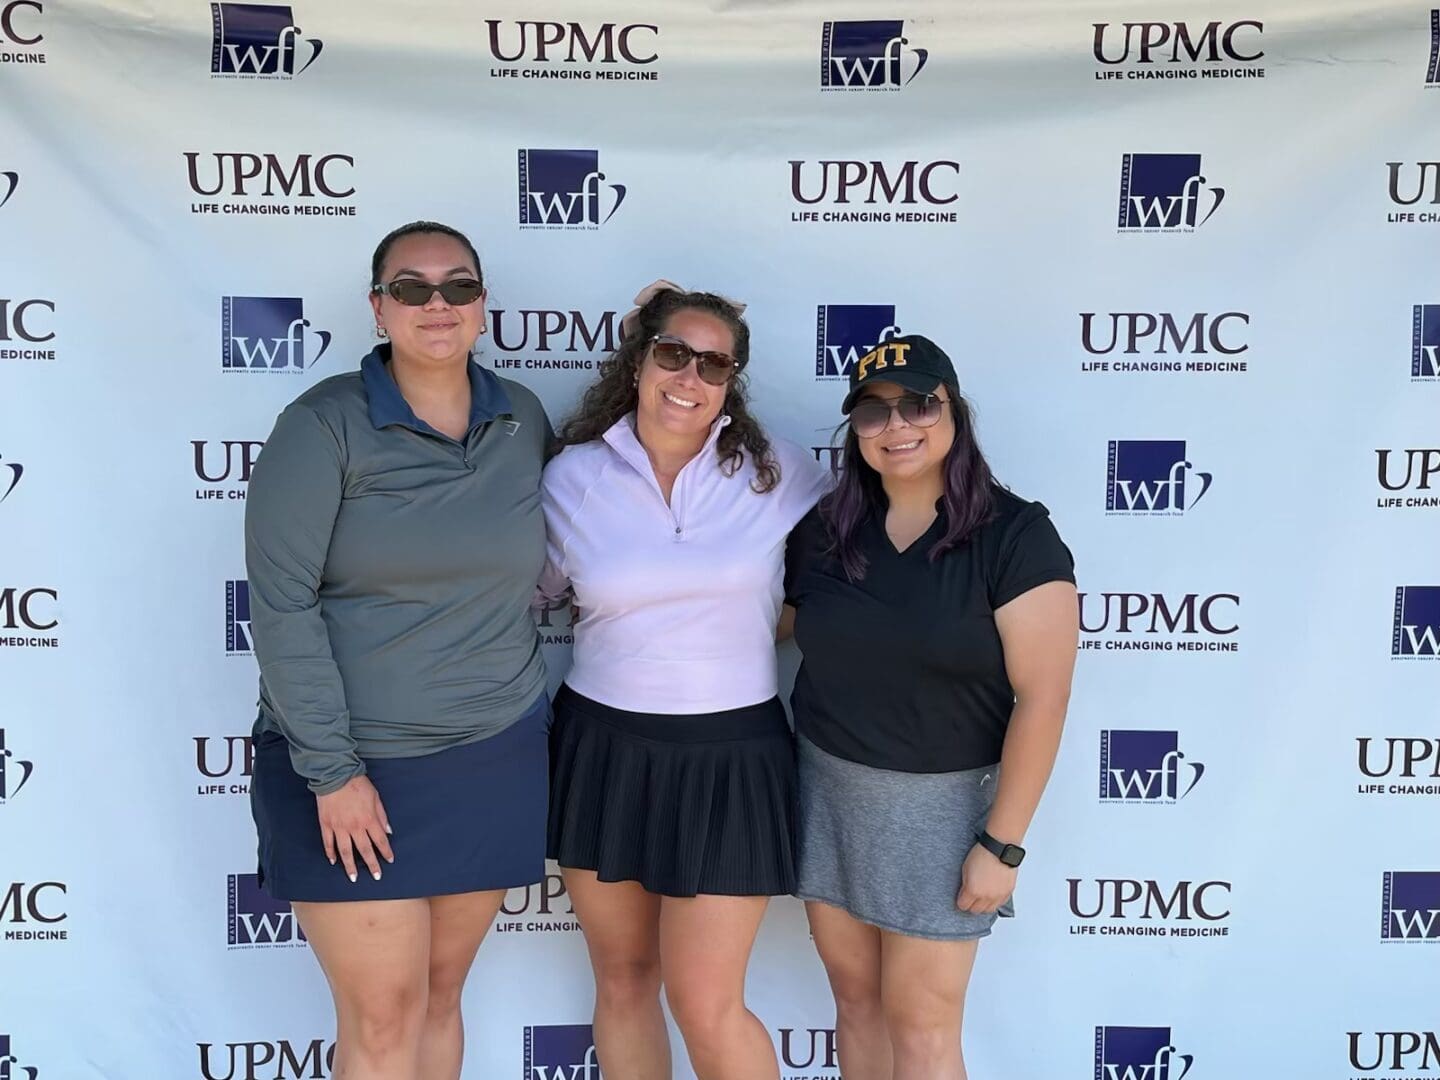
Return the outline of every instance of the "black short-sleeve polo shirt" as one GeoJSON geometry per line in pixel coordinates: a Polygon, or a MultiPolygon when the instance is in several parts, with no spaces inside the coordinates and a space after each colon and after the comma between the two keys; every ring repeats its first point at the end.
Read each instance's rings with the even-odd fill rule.
{"type": "Polygon", "coordinates": [[[1026,501],[996,487],[994,516],[962,543],[931,562],[928,551],[945,532],[944,508],[928,532],[903,552],[897,552],[885,532],[882,515],[873,515],[860,526],[859,544],[869,563],[864,579],[851,583],[831,549],[832,538],[819,506],[793,530],[787,547],[786,600],[797,609],[795,636],[803,655],[791,701],[798,733],[830,754],[873,767],[916,773],[950,772],[997,763],[1015,701],[993,612],[1034,587],[1053,581],[1074,582],[1073,559],[1041,503],[1026,501]]]}

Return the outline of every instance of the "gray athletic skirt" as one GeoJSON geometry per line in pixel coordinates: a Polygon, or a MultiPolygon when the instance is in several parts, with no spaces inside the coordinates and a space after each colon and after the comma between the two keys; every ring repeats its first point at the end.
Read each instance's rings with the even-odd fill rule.
{"type": "MultiPolygon", "coordinates": [[[[887,931],[933,940],[969,940],[988,936],[997,915],[965,913],[955,908],[962,866],[988,816],[998,777],[998,765],[950,773],[916,774],[874,768],[832,756],[802,737],[798,739],[799,773],[798,898],[821,901],[843,909],[857,919],[887,931]]],[[[999,913],[1013,916],[1013,905],[1008,900],[999,913]]]]}

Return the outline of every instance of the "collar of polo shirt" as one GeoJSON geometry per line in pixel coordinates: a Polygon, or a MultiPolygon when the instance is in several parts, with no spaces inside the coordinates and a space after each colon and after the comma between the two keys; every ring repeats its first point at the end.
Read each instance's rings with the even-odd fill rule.
{"type": "MultiPolygon", "coordinates": [[[[431,428],[417,418],[389,371],[388,364],[391,357],[391,344],[385,343],[376,346],[362,361],[361,373],[368,400],[368,413],[373,426],[378,429],[397,424],[417,431],[430,432],[431,428]]],[[[469,422],[471,431],[478,425],[512,413],[513,408],[505,388],[497,376],[479,365],[471,358],[466,365],[472,395],[469,422]]]]}

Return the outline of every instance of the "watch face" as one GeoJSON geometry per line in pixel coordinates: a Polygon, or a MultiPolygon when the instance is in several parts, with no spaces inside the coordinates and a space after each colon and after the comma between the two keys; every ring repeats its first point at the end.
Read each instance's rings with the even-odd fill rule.
{"type": "Polygon", "coordinates": [[[1014,845],[1007,845],[1000,856],[1000,860],[1006,865],[1012,867],[1018,867],[1021,863],[1024,857],[1025,853],[1023,849],[1014,845]]]}

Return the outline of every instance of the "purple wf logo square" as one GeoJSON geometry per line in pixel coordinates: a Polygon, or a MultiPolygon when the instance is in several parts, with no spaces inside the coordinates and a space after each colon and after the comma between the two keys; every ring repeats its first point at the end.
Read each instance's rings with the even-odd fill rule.
{"type": "Polygon", "coordinates": [[[5,730],[0,727],[0,805],[4,805],[7,800],[14,797],[25,786],[33,771],[33,763],[27,760],[18,759],[6,744],[5,730]]]}
{"type": "Polygon", "coordinates": [[[310,66],[322,51],[323,43],[317,39],[303,39],[305,57],[300,59],[301,32],[288,5],[229,3],[212,3],[212,76],[279,78],[292,77],[310,66]]]}
{"type": "Polygon", "coordinates": [[[306,331],[311,325],[304,315],[302,298],[226,296],[222,300],[222,369],[228,371],[282,371],[299,373],[320,360],[328,348],[332,335],[326,331],[311,331],[320,341],[319,351],[306,365],[306,331]]]}
{"type": "Polygon", "coordinates": [[[226,581],[226,650],[229,655],[252,654],[250,594],[247,579],[226,581]]]}
{"type": "Polygon", "coordinates": [[[607,178],[600,170],[598,150],[567,150],[523,149],[518,152],[519,220],[521,227],[554,227],[597,228],[609,220],[624,200],[627,188],[622,184],[602,184],[607,178]]]}
{"type": "Polygon", "coordinates": [[[1193,1065],[1193,1055],[1181,1055],[1173,1044],[1171,1027],[1096,1027],[1094,1080],[1183,1080],[1193,1065]]]}
{"type": "Polygon", "coordinates": [[[1174,803],[1189,794],[1204,775],[1205,767],[1202,763],[1185,761],[1185,755],[1178,749],[1178,731],[1126,730],[1104,730],[1101,734],[1099,787],[1101,801],[1174,803]]]}
{"type": "Polygon", "coordinates": [[[1431,49],[1426,82],[1427,86],[1433,87],[1440,86],[1440,9],[1434,9],[1431,13],[1431,49]]]}
{"type": "Polygon", "coordinates": [[[895,305],[820,305],[817,309],[817,325],[815,374],[817,379],[847,379],[857,360],[880,344],[899,334],[901,329],[895,324],[895,305]]]}
{"type": "Polygon", "coordinates": [[[594,1043],[592,1026],[587,1024],[527,1026],[524,1032],[524,1080],[602,1080],[594,1043]]]}
{"type": "Polygon", "coordinates": [[[1382,941],[1440,941],[1440,871],[1424,872],[1385,872],[1383,882],[1382,915],[1382,941]]]}
{"type": "Polygon", "coordinates": [[[1208,221],[1223,200],[1226,189],[1206,186],[1208,182],[1201,172],[1201,154],[1125,154],[1123,158],[1119,210],[1119,229],[1124,230],[1193,230],[1208,221]]]}
{"type": "Polygon", "coordinates": [[[821,61],[821,85],[823,89],[898,89],[912,81],[928,61],[928,50],[921,48],[909,50],[914,62],[904,64],[903,47],[910,42],[903,35],[903,20],[825,22],[822,32],[821,61]]]}
{"type": "Polygon", "coordinates": [[[1440,380],[1440,305],[1415,305],[1413,311],[1412,360],[1412,379],[1440,380]]]}
{"type": "Polygon", "coordinates": [[[1440,656],[1440,586],[1403,586],[1396,589],[1394,617],[1392,629],[1392,658],[1404,657],[1434,659],[1440,656]]]}
{"type": "Polygon", "coordinates": [[[1187,446],[1185,440],[1118,440],[1109,442],[1106,512],[1122,513],[1177,514],[1194,507],[1209,490],[1213,477],[1210,473],[1199,472],[1195,474],[1201,481],[1200,491],[1191,497],[1187,488],[1187,474],[1194,467],[1187,459],[1187,446]]]}
{"type": "Polygon", "coordinates": [[[37,1080],[39,1074],[38,1068],[21,1064],[19,1058],[12,1053],[12,1043],[11,1036],[7,1034],[0,1034],[0,1080],[37,1080]]]}
{"type": "Polygon", "coordinates": [[[242,947],[268,945],[297,945],[307,940],[288,902],[273,899],[260,887],[257,874],[233,874],[228,876],[228,944],[233,947],[242,947]]]}

